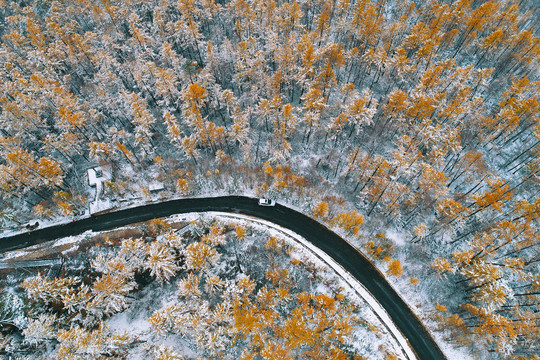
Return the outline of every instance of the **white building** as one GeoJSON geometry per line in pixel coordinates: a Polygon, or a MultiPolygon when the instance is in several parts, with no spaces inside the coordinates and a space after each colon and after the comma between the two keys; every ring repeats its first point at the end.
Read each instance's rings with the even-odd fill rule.
{"type": "Polygon", "coordinates": [[[92,187],[96,187],[96,193],[95,198],[93,202],[89,203],[90,214],[94,214],[94,213],[107,210],[113,207],[111,205],[110,199],[100,200],[100,196],[103,191],[103,182],[111,180],[112,176],[111,169],[112,168],[104,166],[105,167],[95,167],[87,170],[88,178],[88,184],[92,187]]]}

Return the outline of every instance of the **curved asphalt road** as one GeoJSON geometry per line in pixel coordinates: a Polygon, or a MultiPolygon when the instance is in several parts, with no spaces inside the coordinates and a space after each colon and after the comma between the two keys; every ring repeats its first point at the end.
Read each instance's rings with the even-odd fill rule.
{"type": "Polygon", "coordinates": [[[67,236],[76,235],[88,230],[97,231],[114,228],[159,217],[164,217],[179,213],[213,211],[239,213],[259,217],[289,229],[307,239],[333,258],[368,289],[385,309],[401,332],[406,337],[419,358],[423,360],[441,360],[445,357],[430,335],[407,305],[388,283],[383,276],[362,254],[333,232],[313,219],[287,207],[278,204],[274,207],[260,207],[256,199],[238,196],[225,196],[227,197],[181,199],[140,206],[99,215],[62,225],[58,225],[0,239],[0,252],[27,247],[39,243],[67,236]]]}

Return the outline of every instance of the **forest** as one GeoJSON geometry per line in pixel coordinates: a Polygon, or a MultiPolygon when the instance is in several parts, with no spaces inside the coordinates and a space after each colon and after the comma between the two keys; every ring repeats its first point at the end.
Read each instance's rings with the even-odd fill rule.
{"type": "Polygon", "coordinates": [[[41,273],[26,277],[20,284],[21,293],[2,294],[0,305],[4,324],[24,328],[20,334],[2,339],[3,355],[11,355],[18,359],[146,359],[167,360],[190,359],[356,359],[398,359],[399,347],[389,339],[377,317],[370,313],[369,307],[320,261],[313,262],[291,239],[250,222],[235,223],[228,219],[219,219],[209,216],[192,216],[190,222],[167,219],[155,219],[135,227],[99,234],[86,245],[73,252],[56,275],[41,273]]]}
{"type": "Polygon", "coordinates": [[[0,1],[0,226],[8,228],[36,220],[53,222],[85,212],[94,193],[86,184],[86,169],[100,164],[112,167],[113,178],[105,183],[105,196],[119,203],[131,199],[153,200],[148,184],[156,180],[164,184],[161,199],[219,193],[264,195],[298,207],[352,241],[392,278],[411,278],[395,285],[402,291],[407,288],[426,293],[422,314],[429,314],[432,331],[444,333],[445,343],[468,349],[473,356],[488,359],[537,359],[540,352],[540,253],[538,223],[540,214],[539,29],[540,8],[535,0],[417,0],[301,0],[297,1],[225,0],[60,0],[0,1]],[[391,241],[396,232],[403,243],[391,241]]]}

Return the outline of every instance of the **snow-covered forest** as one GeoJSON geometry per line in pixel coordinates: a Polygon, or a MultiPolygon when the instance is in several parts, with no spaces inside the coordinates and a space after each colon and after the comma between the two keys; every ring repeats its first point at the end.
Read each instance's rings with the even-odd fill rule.
{"type": "Polygon", "coordinates": [[[423,313],[433,310],[437,328],[446,330],[446,341],[486,358],[538,359],[540,330],[539,183],[540,160],[539,85],[540,40],[537,28],[540,10],[535,0],[460,0],[456,1],[364,0],[237,1],[195,0],[0,1],[0,222],[6,228],[37,219],[52,221],[85,212],[94,194],[87,185],[86,169],[100,164],[112,167],[112,178],[104,183],[104,196],[119,204],[129,198],[154,199],[149,184],[156,181],[165,185],[160,198],[220,193],[240,193],[268,195],[301,208],[349,238],[393,278],[411,279],[396,285],[425,294],[423,313]]]}
{"type": "Polygon", "coordinates": [[[79,236],[92,238],[86,246],[71,250],[62,266],[46,273],[35,271],[33,277],[20,271],[10,281],[2,280],[13,289],[0,295],[3,325],[23,330],[0,339],[3,355],[27,359],[105,359],[109,358],[174,360],[179,359],[291,359],[295,358],[346,359],[397,359],[401,354],[400,348],[364,301],[320,260],[316,259],[288,237],[245,220],[234,221],[190,214],[188,220],[160,219],[115,231],[79,236]]]}

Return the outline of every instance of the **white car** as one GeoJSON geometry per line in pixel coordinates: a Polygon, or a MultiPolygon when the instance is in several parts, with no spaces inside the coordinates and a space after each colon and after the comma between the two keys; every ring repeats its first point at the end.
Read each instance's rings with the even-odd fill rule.
{"type": "Polygon", "coordinates": [[[264,206],[275,206],[275,201],[271,199],[264,198],[260,198],[258,202],[259,205],[264,206]]]}

